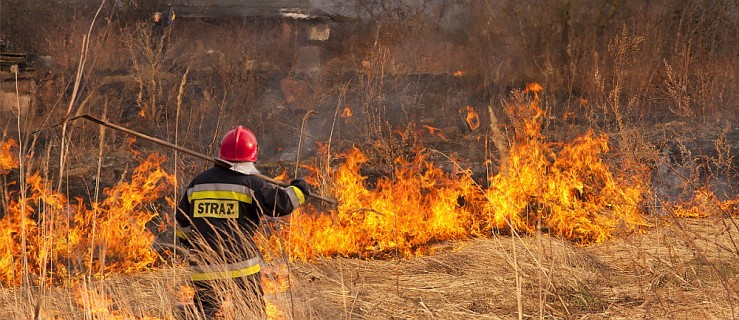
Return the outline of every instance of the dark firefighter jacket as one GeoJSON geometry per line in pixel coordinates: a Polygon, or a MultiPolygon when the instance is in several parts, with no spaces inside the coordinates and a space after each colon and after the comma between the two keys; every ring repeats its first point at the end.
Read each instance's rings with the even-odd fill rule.
{"type": "Polygon", "coordinates": [[[259,224],[261,215],[274,216],[287,215],[305,201],[305,195],[297,188],[291,186],[284,188],[270,184],[257,177],[240,173],[221,167],[214,167],[196,176],[188,186],[179,204],[179,209],[176,214],[177,230],[177,237],[183,240],[186,245],[195,252],[209,252],[218,256],[209,258],[205,264],[201,261],[196,263],[191,277],[192,281],[214,280],[241,277],[257,273],[260,269],[259,264],[261,259],[253,239],[254,232],[259,224]]]}

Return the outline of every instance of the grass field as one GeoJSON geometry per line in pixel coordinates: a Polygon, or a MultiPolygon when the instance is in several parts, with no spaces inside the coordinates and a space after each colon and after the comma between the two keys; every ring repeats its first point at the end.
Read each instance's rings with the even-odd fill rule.
{"type": "MultiPolygon", "coordinates": [[[[737,231],[731,220],[718,218],[692,219],[683,218],[664,223],[647,232],[587,247],[577,247],[567,242],[539,234],[520,238],[507,236],[438,244],[432,256],[386,261],[373,261],[339,258],[322,259],[313,263],[290,263],[288,269],[284,263],[267,269],[280,272],[268,273],[274,280],[276,274],[284,284],[289,273],[289,286],[267,296],[285,319],[512,319],[521,318],[596,319],[623,319],[628,318],[673,319],[678,318],[729,319],[736,317],[739,280],[739,270],[731,237],[736,237],[737,231]]],[[[0,314],[5,319],[172,319],[174,311],[183,300],[180,286],[185,284],[183,270],[166,269],[84,283],[68,288],[26,289],[4,289],[1,296],[4,307],[0,314]]]]}
{"type": "MultiPolygon", "coordinates": [[[[177,19],[167,32],[167,49],[151,33],[150,11],[161,11],[166,1],[83,1],[4,0],[1,13],[3,47],[29,58],[22,66],[0,65],[0,319],[148,319],[201,318],[189,303],[192,293],[181,256],[174,254],[173,209],[189,179],[212,164],[83,120],[67,121],[72,116],[88,114],[207,155],[216,155],[221,136],[234,125],[246,125],[260,141],[259,169],[282,180],[304,176],[320,193],[340,200],[336,207],[312,201],[290,217],[265,221],[256,237],[266,261],[263,276],[271,319],[739,319],[739,196],[739,109],[737,1],[611,1],[535,0],[341,1],[339,10],[355,14],[328,22],[263,19],[177,19]],[[305,28],[326,22],[331,31],[328,40],[306,40],[305,28]],[[314,62],[312,72],[304,73],[307,59],[314,62]]],[[[219,289],[225,319],[251,319],[251,303],[225,283],[219,289]]]]}

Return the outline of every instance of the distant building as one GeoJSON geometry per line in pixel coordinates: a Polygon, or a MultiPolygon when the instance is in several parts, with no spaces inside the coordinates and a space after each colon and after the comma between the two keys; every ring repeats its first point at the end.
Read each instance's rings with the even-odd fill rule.
{"type": "Polygon", "coordinates": [[[308,20],[329,20],[330,18],[327,14],[316,8],[307,0],[172,0],[168,3],[176,12],[178,17],[191,18],[256,17],[263,17],[284,18],[308,20]]]}
{"type": "Polygon", "coordinates": [[[289,33],[297,38],[290,44],[294,46],[295,55],[286,55],[282,60],[289,59],[295,74],[314,75],[320,73],[322,62],[321,58],[323,45],[330,37],[332,18],[326,13],[316,8],[307,0],[171,0],[167,3],[174,13],[176,22],[180,24],[195,20],[216,24],[237,21],[245,24],[254,23],[259,23],[259,27],[265,29],[264,32],[289,33]]]}

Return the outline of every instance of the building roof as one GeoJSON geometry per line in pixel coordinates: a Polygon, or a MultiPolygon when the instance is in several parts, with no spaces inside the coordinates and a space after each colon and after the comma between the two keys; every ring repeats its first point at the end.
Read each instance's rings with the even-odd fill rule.
{"type": "Polygon", "coordinates": [[[330,16],[326,13],[316,8],[307,0],[170,0],[168,5],[174,9],[177,18],[213,18],[236,17],[259,17],[282,18],[305,20],[329,20],[330,16]]]}

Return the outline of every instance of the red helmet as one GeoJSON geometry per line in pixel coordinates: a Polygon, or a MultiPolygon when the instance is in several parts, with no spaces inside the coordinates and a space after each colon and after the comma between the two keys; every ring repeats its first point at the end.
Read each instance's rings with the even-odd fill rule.
{"type": "Polygon", "coordinates": [[[256,137],[250,130],[241,126],[237,126],[225,134],[220,145],[219,158],[227,161],[236,162],[256,162],[257,160],[258,149],[256,137]]]}

